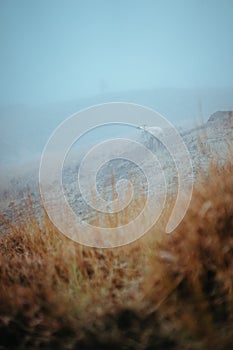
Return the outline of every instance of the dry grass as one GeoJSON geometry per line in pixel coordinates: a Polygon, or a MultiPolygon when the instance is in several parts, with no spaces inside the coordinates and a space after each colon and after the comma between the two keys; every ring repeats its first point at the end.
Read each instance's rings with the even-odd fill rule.
{"type": "Polygon", "coordinates": [[[133,244],[121,248],[104,250],[82,247],[59,234],[45,215],[42,225],[37,222],[29,196],[28,211],[19,225],[10,227],[10,233],[0,239],[0,349],[114,349],[144,349],[207,350],[211,349],[226,350],[233,348],[233,179],[233,166],[230,160],[220,169],[215,164],[210,165],[209,174],[200,176],[195,189],[190,207],[183,221],[174,233],[169,235],[163,234],[163,226],[167,213],[163,216],[158,226],[153,229],[142,239],[133,244]]]}

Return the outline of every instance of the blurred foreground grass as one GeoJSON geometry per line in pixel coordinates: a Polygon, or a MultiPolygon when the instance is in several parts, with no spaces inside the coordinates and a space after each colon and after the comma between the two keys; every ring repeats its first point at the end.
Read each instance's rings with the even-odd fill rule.
{"type": "Polygon", "coordinates": [[[10,233],[2,236],[0,240],[0,349],[114,349],[143,349],[152,350],[175,349],[179,350],[204,349],[229,350],[233,348],[233,167],[231,158],[223,164],[211,163],[208,172],[200,175],[196,183],[190,207],[184,219],[177,229],[170,236],[164,233],[167,212],[153,229],[141,239],[134,243],[124,247],[113,249],[97,249],[80,246],[59,234],[46,216],[40,224],[37,220],[29,197],[27,211],[24,218],[15,226],[10,224],[10,233]]]}

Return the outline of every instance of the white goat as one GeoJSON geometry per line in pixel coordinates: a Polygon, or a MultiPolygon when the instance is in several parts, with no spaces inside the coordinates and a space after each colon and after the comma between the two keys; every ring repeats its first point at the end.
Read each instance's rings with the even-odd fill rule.
{"type": "Polygon", "coordinates": [[[143,134],[142,134],[144,142],[145,142],[148,147],[149,148],[153,150],[154,149],[156,149],[159,144],[157,137],[160,141],[164,134],[164,133],[161,127],[154,126],[150,127],[145,125],[141,126],[138,128],[143,131],[143,134]]]}

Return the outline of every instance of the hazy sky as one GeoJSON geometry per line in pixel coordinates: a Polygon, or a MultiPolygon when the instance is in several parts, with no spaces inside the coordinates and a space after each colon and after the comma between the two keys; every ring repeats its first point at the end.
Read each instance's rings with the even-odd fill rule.
{"type": "Polygon", "coordinates": [[[0,67],[0,104],[14,103],[37,104],[66,100],[114,91],[162,87],[190,88],[207,87],[233,87],[233,0],[68,0],[0,0],[0,38],[1,44],[0,67]]]}

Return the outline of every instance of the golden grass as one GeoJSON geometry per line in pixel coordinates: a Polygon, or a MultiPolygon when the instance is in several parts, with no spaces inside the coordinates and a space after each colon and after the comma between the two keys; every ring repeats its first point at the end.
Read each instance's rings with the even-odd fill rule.
{"type": "Polygon", "coordinates": [[[163,232],[168,210],[162,217],[158,225],[140,240],[127,246],[115,249],[97,249],[80,246],[58,233],[46,216],[40,225],[37,220],[29,196],[27,213],[17,226],[10,225],[10,232],[0,238],[0,349],[118,349],[170,349],[229,350],[233,347],[233,166],[230,158],[220,169],[215,163],[210,165],[208,175],[200,176],[195,187],[190,207],[183,221],[173,233],[168,235],[163,232]]]}

